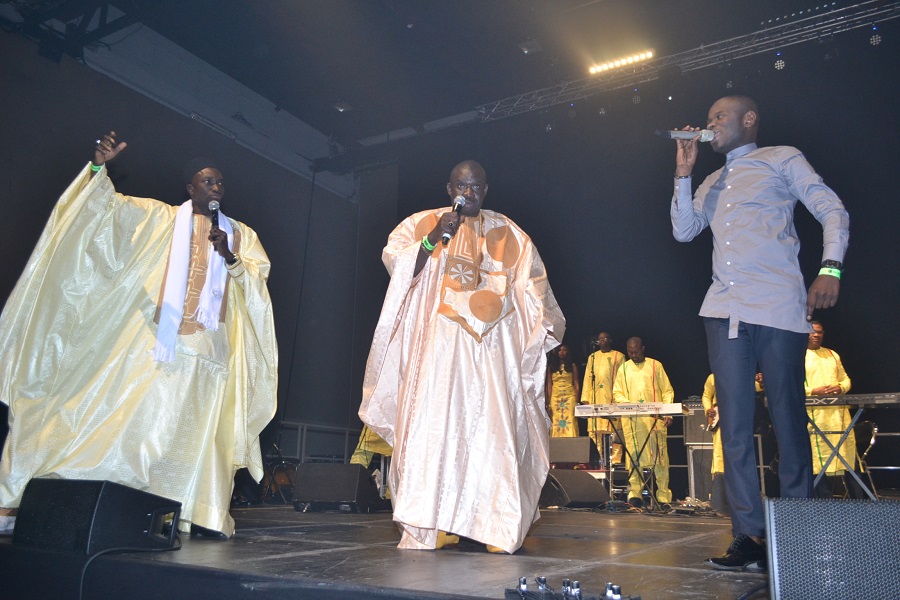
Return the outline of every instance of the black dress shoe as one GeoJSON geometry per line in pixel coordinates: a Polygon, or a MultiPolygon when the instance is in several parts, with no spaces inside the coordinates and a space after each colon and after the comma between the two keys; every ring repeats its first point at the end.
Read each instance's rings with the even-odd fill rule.
{"type": "Polygon", "coordinates": [[[738,534],[723,556],[707,559],[706,563],[716,569],[721,570],[755,572],[767,572],[767,555],[765,545],[754,541],[750,536],[743,534],[738,534]]]}
{"type": "Polygon", "coordinates": [[[635,508],[640,509],[644,507],[644,503],[642,499],[638,497],[633,497],[628,499],[628,504],[635,508]]]}
{"type": "Polygon", "coordinates": [[[228,536],[222,532],[206,528],[191,523],[190,533],[191,537],[197,537],[209,539],[228,540],[228,536]]]}

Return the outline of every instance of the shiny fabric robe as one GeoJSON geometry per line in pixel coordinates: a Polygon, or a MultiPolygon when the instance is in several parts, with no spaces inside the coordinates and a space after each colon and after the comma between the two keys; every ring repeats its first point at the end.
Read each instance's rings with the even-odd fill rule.
{"type": "MultiPolygon", "coordinates": [[[[839,355],[830,349],[821,347],[817,350],[807,349],[805,360],[806,375],[805,392],[808,397],[812,389],[826,385],[840,385],[842,395],[848,393],[851,387],[851,381],[844,368],[839,355]]],[[[837,432],[845,431],[852,419],[848,406],[806,408],[809,418],[824,432],[832,431],[837,432]]],[[[812,451],[813,474],[819,474],[832,452],[830,446],[810,424],[809,428],[812,451]]],[[[855,435],[852,430],[840,448],[840,453],[851,467],[856,467],[857,452],[855,435]]],[[[845,466],[836,455],[827,466],[826,475],[839,475],[847,471],[845,466]]],[[[840,432],[826,435],[832,445],[836,445],[841,436],[840,432]]]]}
{"type": "Polygon", "coordinates": [[[152,359],[157,329],[154,318],[164,277],[177,207],[154,200],[118,195],[103,169],[91,179],[87,166],[58,201],[38,243],[0,318],[0,400],[9,406],[10,430],[0,464],[0,506],[16,508],[31,477],[108,480],[182,502],[180,530],[192,523],[231,535],[235,526],[228,512],[236,469],[246,466],[258,481],[263,473],[258,435],[274,414],[276,403],[277,349],[266,281],[271,265],[253,229],[231,220],[241,239],[239,252],[244,266],[228,275],[224,319],[216,332],[205,329],[177,337],[175,362],[159,364],[152,359]]]}
{"type": "Polygon", "coordinates": [[[446,209],[415,213],[392,231],[382,257],[391,279],[368,359],[359,417],[394,448],[389,477],[395,519],[404,534],[400,548],[435,548],[438,530],[454,533],[513,552],[520,547],[532,523],[539,517],[538,500],[549,469],[547,417],[544,408],[545,353],[557,346],[564,333],[564,318],[551,291],[542,261],[528,236],[504,215],[483,209],[478,217],[466,219],[448,246],[438,245],[419,274],[413,277],[421,241],[446,209]],[[454,289],[451,279],[467,289],[454,289]]]}

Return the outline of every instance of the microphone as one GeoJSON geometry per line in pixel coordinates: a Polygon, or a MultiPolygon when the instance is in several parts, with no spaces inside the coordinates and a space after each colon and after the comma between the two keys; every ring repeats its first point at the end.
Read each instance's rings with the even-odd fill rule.
{"type": "MultiPolygon", "coordinates": [[[[465,199],[462,195],[458,196],[453,199],[452,209],[458,214],[462,211],[461,210],[466,203],[465,199]]],[[[452,235],[445,231],[442,235],[442,244],[447,245],[451,239],[452,235]]]]}
{"type": "Polygon", "coordinates": [[[211,212],[211,223],[213,228],[218,228],[219,213],[219,209],[220,205],[218,201],[214,200],[209,202],[208,206],[211,212]]]}
{"type": "Polygon", "coordinates": [[[709,130],[704,129],[699,131],[693,132],[689,131],[667,130],[658,129],[654,133],[660,137],[670,139],[686,139],[690,140],[699,135],[699,142],[709,142],[715,137],[715,133],[709,130]]]}

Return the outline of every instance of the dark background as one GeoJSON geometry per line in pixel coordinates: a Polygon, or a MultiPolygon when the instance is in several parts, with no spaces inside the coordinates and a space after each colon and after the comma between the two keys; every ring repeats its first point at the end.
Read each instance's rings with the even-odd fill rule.
{"type": "MultiPolygon", "coordinates": [[[[388,280],[379,253],[392,227],[409,213],[448,203],[445,187],[450,169],[462,159],[477,159],[487,170],[491,188],[484,206],[508,215],[532,236],[547,266],[551,284],[568,321],[565,341],[583,363],[589,338],[602,329],[611,332],[620,351],[629,336],[643,337],[647,355],[663,362],[679,400],[700,393],[708,371],[704,334],[697,312],[710,280],[711,241],[708,231],[688,245],[674,241],[668,214],[674,164],[674,144],[652,136],[654,129],[704,124],[708,106],[721,95],[744,92],[758,99],[761,115],[760,145],[796,145],[843,200],[851,216],[851,239],[838,307],[816,314],[826,328],[825,345],[839,353],[858,393],[898,391],[898,331],[897,169],[900,162],[900,91],[895,67],[900,32],[895,25],[882,27],[883,44],[870,46],[866,30],[846,33],[828,44],[811,42],[791,48],[787,69],[773,70],[771,55],[762,55],[579,101],[493,122],[467,124],[389,144],[350,161],[357,191],[343,199],[95,72],[66,55],[58,63],[39,55],[36,41],[13,31],[0,32],[0,191],[5,215],[1,222],[0,299],[10,293],[59,194],[90,158],[94,138],[112,128],[130,145],[109,170],[120,192],[181,202],[184,198],[180,164],[195,155],[213,155],[222,161],[229,185],[223,211],[256,229],[274,264],[269,285],[274,305],[280,354],[279,415],[265,436],[276,440],[281,420],[356,429],[364,362],[388,280]]],[[[821,226],[798,204],[795,221],[803,245],[800,260],[808,282],[815,276],[821,256],[821,226]]],[[[723,162],[705,146],[695,171],[695,185],[723,162]]],[[[896,407],[870,411],[884,430],[900,430],[896,407]]],[[[385,129],[342,131],[342,142],[385,129]]],[[[880,449],[886,465],[897,455],[896,443],[880,449]]],[[[489,86],[474,103],[501,91],[489,86]]]]}

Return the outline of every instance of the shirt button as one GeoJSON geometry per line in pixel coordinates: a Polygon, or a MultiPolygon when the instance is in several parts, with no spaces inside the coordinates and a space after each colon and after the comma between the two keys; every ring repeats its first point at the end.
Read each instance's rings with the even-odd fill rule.
{"type": "Polygon", "coordinates": [[[729,226],[730,228],[730,222],[726,222],[726,226],[729,226]]]}
{"type": "Polygon", "coordinates": [[[726,264],[730,266],[731,265],[731,261],[727,261],[726,264]]]}
{"type": "Polygon", "coordinates": [[[731,205],[731,203],[727,203],[726,206],[726,207],[730,207],[731,205]]]}
{"type": "Polygon", "coordinates": [[[728,184],[727,189],[731,189],[731,187],[733,186],[729,185],[728,184]]]}
{"type": "Polygon", "coordinates": [[[726,245],[730,245],[730,241],[726,241],[726,243],[725,241],[726,245]]]}
{"type": "Polygon", "coordinates": [[[733,283],[735,282],[731,281],[730,280],[729,285],[733,285],[732,286],[735,284],[733,283]]]}

